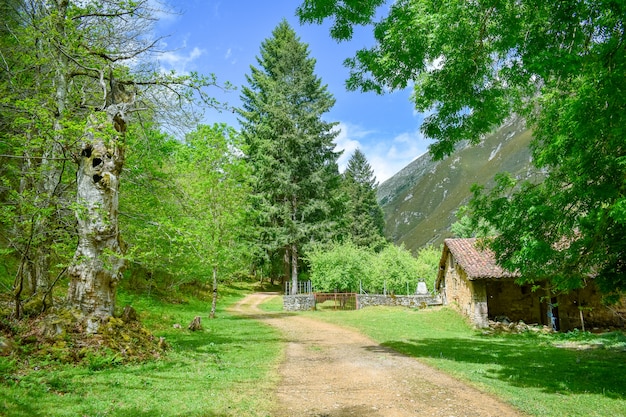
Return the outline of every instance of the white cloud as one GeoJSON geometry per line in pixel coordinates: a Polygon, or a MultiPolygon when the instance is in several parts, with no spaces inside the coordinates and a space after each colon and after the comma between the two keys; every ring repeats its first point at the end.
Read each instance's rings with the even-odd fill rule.
{"type": "Polygon", "coordinates": [[[191,51],[186,50],[186,43],[184,43],[182,49],[175,51],[170,51],[164,52],[159,55],[159,61],[166,70],[174,69],[177,73],[186,73],[188,66],[207,52],[195,46],[191,51]]]}
{"type": "Polygon", "coordinates": [[[238,61],[236,56],[234,56],[232,48],[228,48],[225,53],[224,56],[224,60],[228,61],[231,65],[233,65],[237,64],[238,61]]]}
{"type": "Polygon", "coordinates": [[[387,139],[384,133],[373,131],[368,131],[358,126],[341,122],[337,128],[342,130],[335,140],[336,146],[335,151],[344,150],[343,154],[338,161],[340,170],[344,170],[354,150],[358,148],[364,153],[375,174],[377,181],[381,183],[388,179],[415,159],[426,152],[429,142],[424,140],[420,131],[403,133],[387,139]]]}
{"type": "Polygon", "coordinates": [[[358,148],[363,149],[362,144],[357,140],[367,135],[367,132],[362,130],[355,126],[340,122],[338,126],[335,129],[340,131],[339,135],[335,138],[335,145],[336,143],[335,152],[342,151],[343,152],[338,161],[340,173],[344,171],[353,152],[358,148]]]}

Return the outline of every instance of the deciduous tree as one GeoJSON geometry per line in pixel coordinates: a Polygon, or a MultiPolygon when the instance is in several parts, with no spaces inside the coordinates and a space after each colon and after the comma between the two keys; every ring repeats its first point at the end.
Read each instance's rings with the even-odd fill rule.
{"type": "Polygon", "coordinates": [[[246,263],[248,249],[245,240],[245,203],[249,193],[248,165],[244,162],[238,135],[234,129],[221,124],[211,126],[201,125],[194,131],[187,135],[185,143],[178,155],[175,180],[184,197],[183,206],[184,217],[183,232],[185,246],[192,250],[189,254],[196,264],[195,274],[200,280],[212,282],[213,290],[212,305],[210,315],[212,319],[215,314],[220,275],[243,270],[246,263]]]}
{"type": "Polygon", "coordinates": [[[48,285],[49,257],[58,241],[55,231],[68,230],[63,241],[70,241],[72,228],[68,227],[67,214],[73,209],[77,220],[79,241],[72,263],[67,270],[70,276],[68,303],[84,312],[88,331],[97,331],[98,323],[112,314],[115,300],[115,289],[122,265],[117,220],[119,182],[127,149],[125,139],[129,124],[140,110],[150,120],[164,122],[166,114],[193,101],[195,90],[208,106],[215,104],[201,89],[215,83],[214,78],[193,74],[180,76],[158,72],[150,63],[150,52],[154,52],[159,40],[151,39],[150,25],[154,20],[153,3],[147,0],[134,1],[106,0],[96,2],[63,0],[45,1],[18,1],[17,15],[20,23],[13,34],[16,54],[12,53],[9,67],[2,88],[9,93],[2,100],[2,111],[11,125],[11,157],[20,159],[24,180],[12,184],[12,194],[16,209],[3,218],[33,238],[14,246],[22,259],[17,275],[20,289],[26,277],[33,275],[27,268],[40,276],[33,280],[48,285]],[[77,182],[68,181],[68,160],[77,162],[77,182]],[[68,190],[77,185],[75,203],[70,203],[73,196],[68,190]],[[62,221],[51,222],[62,214],[62,221]]]}
{"type": "MultiPolygon", "coordinates": [[[[374,24],[375,46],[357,52],[356,56],[347,60],[351,73],[348,88],[380,92],[413,86],[413,99],[417,110],[430,112],[422,126],[425,136],[436,140],[429,150],[437,159],[450,154],[459,140],[480,143],[481,137],[514,113],[523,115],[535,134],[532,149],[534,166],[548,173],[544,182],[522,183],[505,175],[499,176],[496,187],[489,191],[476,188],[473,206],[476,220],[485,219],[501,233],[491,243],[500,264],[512,270],[517,270],[529,281],[548,279],[555,289],[566,290],[582,286],[592,276],[607,291],[617,295],[626,289],[626,247],[622,238],[626,229],[626,149],[624,138],[626,107],[626,65],[625,4],[613,1],[559,1],[520,0],[516,2],[401,0],[390,5],[388,14],[374,24]]],[[[302,21],[319,22],[326,18],[334,19],[331,34],[337,39],[350,39],[353,25],[372,23],[383,0],[358,1],[348,0],[305,0],[298,10],[302,21]]]]}

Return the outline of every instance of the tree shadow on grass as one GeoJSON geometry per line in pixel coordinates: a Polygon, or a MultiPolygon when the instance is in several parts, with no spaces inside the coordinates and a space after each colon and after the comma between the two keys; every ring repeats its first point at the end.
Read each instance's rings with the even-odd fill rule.
{"type": "Polygon", "coordinates": [[[541,345],[536,341],[519,339],[505,340],[455,339],[434,339],[384,342],[382,345],[411,356],[419,358],[440,358],[463,363],[476,368],[474,372],[488,378],[498,379],[510,385],[526,388],[539,388],[548,393],[571,394],[599,394],[615,399],[626,399],[626,352],[607,349],[592,349],[584,350],[564,349],[546,345],[541,345]]]}

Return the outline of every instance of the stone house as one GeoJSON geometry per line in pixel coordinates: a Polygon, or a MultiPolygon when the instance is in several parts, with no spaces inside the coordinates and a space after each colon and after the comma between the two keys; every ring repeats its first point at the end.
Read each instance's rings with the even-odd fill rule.
{"type": "Polygon", "coordinates": [[[507,271],[497,265],[492,251],[478,247],[474,238],[468,239],[445,239],[435,286],[442,296],[443,305],[454,305],[478,327],[487,327],[490,320],[494,320],[499,317],[505,317],[512,321],[523,321],[528,324],[539,324],[550,325],[548,312],[549,302],[553,305],[552,309],[554,325],[559,330],[565,331],[582,327],[583,320],[586,329],[597,327],[623,327],[626,322],[626,304],[623,299],[621,304],[608,307],[602,304],[601,294],[592,282],[584,288],[555,296],[549,299],[543,289],[535,289],[529,284],[520,285],[514,282],[519,277],[518,273],[507,271]]]}

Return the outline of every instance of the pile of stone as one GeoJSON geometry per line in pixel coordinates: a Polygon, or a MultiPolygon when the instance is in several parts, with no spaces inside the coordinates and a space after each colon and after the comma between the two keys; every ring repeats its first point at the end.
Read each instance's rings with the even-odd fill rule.
{"type": "Polygon", "coordinates": [[[553,333],[552,329],[548,326],[536,324],[527,324],[522,321],[514,322],[505,316],[498,316],[493,320],[489,320],[489,325],[488,330],[485,331],[486,334],[493,333],[523,333],[527,332],[544,333],[553,333]]]}

